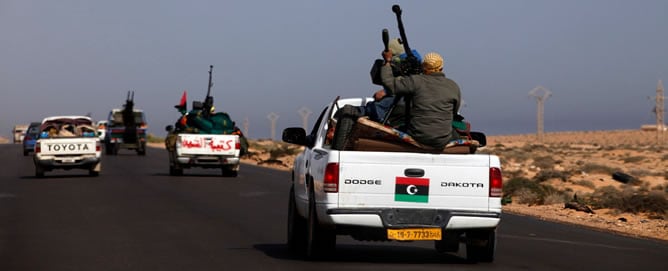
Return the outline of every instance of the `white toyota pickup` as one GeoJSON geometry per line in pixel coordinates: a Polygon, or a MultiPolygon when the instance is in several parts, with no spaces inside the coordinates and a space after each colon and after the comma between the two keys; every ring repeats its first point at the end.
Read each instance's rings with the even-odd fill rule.
{"type": "MultiPolygon", "coordinates": [[[[180,133],[170,135],[175,137],[175,145],[166,144],[169,155],[169,169],[170,175],[182,175],[184,168],[196,167],[207,168],[221,168],[223,177],[237,177],[240,166],[240,152],[241,146],[239,135],[209,134],[180,133]]],[[[166,129],[171,132],[171,126],[166,129]]]]}
{"type": "Polygon", "coordinates": [[[43,177],[45,172],[57,169],[71,170],[72,169],[83,169],[88,170],[90,176],[98,176],[101,170],[101,146],[96,127],[94,126],[91,118],[86,116],[55,116],[44,118],[41,124],[39,136],[35,144],[35,154],[33,159],[35,166],[35,175],[38,177],[43,177]]]}
{"type": "Polygon", "coordinates": [[[324,107],[310,134],[302,128],[293,127],[283,130],[283,141],[304,146],[305,150],[295,158],[289,197],[288,224],[288,245],[293,252],[304,254],[308,258],[316,258],[327,255],[336,245],[336,235],[348,235],[359,241],[406,241],[433,240],[438,252],[458,252],[460,242],[466,244],[466,257],[472,261],[491,262],[494,258],[496,243],[496,230],[501,218],[501,198],[502,180],[499,157],[488,154],[474,154],[478,147],[483,147],[485,143],[484,136],[480,141],[468,140],[451,143],[440,153],[426,152],[404,142],[387,141],[389,128],[360,117],[350,130],[355,135],[345,147],[332,148],[330,141],[337,141],[327,136],[337,110],[347,104],[358,106],[374,99],[370,98],[338,99],[324,107]]]}

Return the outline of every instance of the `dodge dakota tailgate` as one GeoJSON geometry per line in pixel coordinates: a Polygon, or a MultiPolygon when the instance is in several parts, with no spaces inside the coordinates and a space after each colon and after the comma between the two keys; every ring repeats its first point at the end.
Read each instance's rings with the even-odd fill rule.
{"type": "Polygon", "coordinates": [[[499,167],[498,157],[483,154],[459,155],[388,152],[365,152],[341,151],[339,159],[339,183],[338,208],[355,207],[383,208],[388,207],[427,208],[442,208],[462,210],[472,210],[487,211],[490,207],[490,167],[499,167]]]}

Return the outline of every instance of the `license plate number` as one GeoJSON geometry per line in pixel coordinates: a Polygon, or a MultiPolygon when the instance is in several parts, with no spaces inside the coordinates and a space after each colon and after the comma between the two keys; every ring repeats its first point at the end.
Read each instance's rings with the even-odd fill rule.
{"type": "Polygon", "coordinates": [[[403,240],[401,241],[410,240],[442,240],[442,232],[440,228],[409,228],[407,229],[387,229],[387,235],[388,239],[393,240],[403,240]]]}

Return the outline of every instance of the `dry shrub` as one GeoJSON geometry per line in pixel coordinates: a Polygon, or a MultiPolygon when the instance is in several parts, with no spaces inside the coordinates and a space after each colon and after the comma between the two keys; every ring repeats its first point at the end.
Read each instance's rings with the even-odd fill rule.
{"type": "Polygon", "coordinates": [[[534,178],[536,182],[541,183],[551,179],[558,179],[564,182],[568,180],[571,174],[567,172],[560,171],[554,170],[541,170],[534,178]]]}
{"type": "Polygon", "coordinates": [[[629,156],[631,157],[626,157],[621,160],[625,163],[638,163],[643,161],[647,158],[643,156],[629,156]]]}
{"type": "Polygon", "coordinates": [[[589,188],[594,189],[596,188],[596,184],[594,182],[587,180],[580,180],[575,182],[574,183],[574,184],[589,188]]]}
{"type": "Polygon", "coordinates": [[[549,169],[553,168],[556,163],[557,165],[557,161],[553,158],[550,156],[542,156],[538,157],[535,157],[533,163],[536,166],[542,169],[549,169]]]}
{"type": "Polygon", "coordinates": [[[560,194],[560,192],[552,186],[535,182],[524,177],[519,177],[508,180],[503,186],[504,196],[508,196],[516,198],[519,203],[534,205],[539,205],[544,204],[546,196],[553,194],[560,194]]]}
{"type": "Polygon", "coordinates": [[[521,204],[535,205],[539,205],[541,202],[541,198],[539,194],[532,190],[528,188],[521,188],[516,191],[515,192],[515,198],[517,198],[517,202],[521,204]]]}
{"type": "Polygon", "coordinates": [[[292,146],[288,144],[279,144],[269,151],[270,157],[270,159],[277,159],[281,157],[287,156],[291,156],[301,151],[302,150],[298,147],[292,146]]]}
{"type": "Polygon", "coordinates": [[[595,191],[587,200],[596,208],[605,208],[616,209],[621,211],[635,214],[644,212],[660,216],[666,216],[668,208],[668,200],[665,192],[654,190],[647,192],[640,191],[630,186],[625,186],[623,190],[621,191],[612,186],[605,186],[595,191]]]}
{"type": "Polygon", "coordinates": [[[591,163],[587,163],[582,166],[581,171],[583,171],[587,173],[596,173],[611,174],[617,170],[608,166],[591,163]]]}
{"type": "Polygon", "coordinates": [[[566,195],[562,193],[551,193],[547,195],[546,195],[543,203],[547,205],[556,204],[562,204],[566,202],[567,200],[566,195]]]}

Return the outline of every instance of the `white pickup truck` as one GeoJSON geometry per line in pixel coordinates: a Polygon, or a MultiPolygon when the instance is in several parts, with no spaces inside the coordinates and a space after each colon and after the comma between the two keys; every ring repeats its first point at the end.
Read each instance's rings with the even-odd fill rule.
{"type": "Polygon", "coordinates": [[[239,135],[211,134],[181,133],[173,133],[172,126],[166,128],[170,133],[166,140],[166,147],[169,153],[169,169],[170,175],[177,176],[182,175],[184,168],[198,167],[205,168],[221,168],[223,177],[237,177],[240,166],[240,151],[241,147],[239,135]],[[174,145],[167,142],[170,140],[176,140],[174,145]]]}
{"type": "MultiPolygon", "coordinates": [[[[373,132],[365,132],[372,137],[348,140],[357,144],[355,148],[332,148],[328,135],[336,110],[347,104],[358,106],[374,99],[370,98],[338,99],[326,106],[322,111],[310,135],[302,128],[286,128],[282,134],[283,141],[304,146],[305,150],[295,158],[289,195],[288,226],[288,245],[293,252],[304,254],[308,258],[318,258],[332,252],[336,242],[336,235],[348,235],[359,241],[406,241],[433,240],[438,252],[458,252],[460,242],[466,245],[466,257],[471,261],[491,262],[494,258],[496,243],[496,230],[501,218],[501,198],[502,180],[499,157],[488,154],[474,154],[478,147],[484,146],[485,140],[449,144],[442,153],[420,152],[404,143],[373,139],[373,132]]],[[[365,117],[355,121],[357,126],[372,125],[365,117]]],[[[365,130],[353,126],[352,133],[365,130]]]]}
{"type": "Polygon", "coordinates": [[[95,127],[91,118],[86,116],[56,116],[44,118],[41,123],[39,136],[35,144],[35,151],[34,160],[36,177],[43,177],[46,171],[57,169],[71,170],[72,169],[83,169],[88,170],[90,176],[98,176],[101,170],[101,146],[96,127],[95,127]]]}

